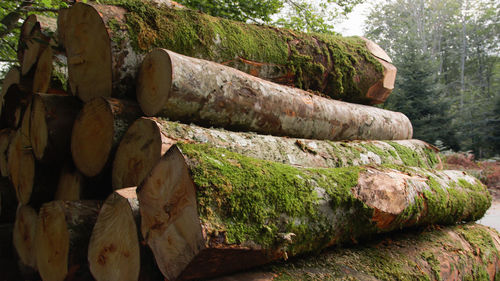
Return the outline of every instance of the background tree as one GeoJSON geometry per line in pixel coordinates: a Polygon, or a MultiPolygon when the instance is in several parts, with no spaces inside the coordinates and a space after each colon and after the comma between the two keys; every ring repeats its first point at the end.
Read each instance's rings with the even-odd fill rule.
{"type": "MultiPolygon", "coordinates": [[[[500,153],[499,148],[492,143],[492,121],[500,118],[494,109],[495,101],[500,96],[500,60],[499,56],[500,14],[500,2],[489,0],[470,1],[466,0],[389,0],[382,5],[372,8],[365,27],[366,36],[380,44],[389,54],[398,68],[397,86],[386,105],[388,109],[397,110],[407,113],[414,100],[409,94],[405,85],[411,75],[422,67],[419,63],[406,60],[408,54],[416,50],[429,58],[428,64],[435,80],[432,85],[439,89],[438,94],[430,90],[431,100],[420,97],[426,102],[440,103],[447,106],[442,107],[443,115],[450,120],[449,127],[442,126],[431,135],[415,135],[429,142],[434,142],[437,136],[445,145],[457,150],[471,150],[479,157],[488,157],[500,153]]],[[[415,132],[423,132],[429,125],[410,118],[414,125],[415,132]]],[[[422,82],[422,86],[430,87],[427,83],[422,82]]]]}

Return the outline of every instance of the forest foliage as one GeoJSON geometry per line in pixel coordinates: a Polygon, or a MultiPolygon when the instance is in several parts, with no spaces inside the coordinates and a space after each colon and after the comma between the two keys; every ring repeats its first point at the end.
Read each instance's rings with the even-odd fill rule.
{"type": "MultiPolygon", "coordinates": [[[[365,36],[380,44],[387,52],[398,69],[396,84],[393,93],[383,107],[392,110],[404,112],[414,125],[414,137],[447,148],[464,151],[471,150],[479,157],[491,157],[500,154],[500,2],[493,0],[384,0],[375,1],[365,26],[365,36]]],[[[298,0],[177,0],[183,5],[216,16],[253,23],[273,25],[308,32],[333,33],[333,21],[351,12],[354,7],[366,0],[320,0],[316,1],[298,0]]],[[[55,17],[57,8],[71,6],[72,0],[8,0],[0,2],[0,62],[11,64],[16,63],[17,40],[22,19],[33,12],[55,17]]]]}

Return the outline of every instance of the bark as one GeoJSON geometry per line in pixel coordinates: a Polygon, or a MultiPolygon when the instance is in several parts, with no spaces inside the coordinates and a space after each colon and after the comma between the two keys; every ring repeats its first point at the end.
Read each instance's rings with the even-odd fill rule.
{"type": "Polygon", "coordinates": [[[17,206],[17,202],[14,188],[8,180],[9,179],[0,179],[0,223],[10,223],[14,222],[16,215],[17,206]]]}
{"type": "Polygon", "coordinates": [[[207,61],[188,57],[163,49],[156,49],[145,57],[138,76],[137,99],[144,113],[150,116],[161,116],[183,121],[238,130],[253,131],[266,134],[305,138],[334,140],[373,139],[378,140],[409,139],[412,135],[412,125],[404,114],[385,110],[369,106],[353,104],[319,97],[299,89],[287,87],[260,79],[226,66],[207,61]]]}
{"type": "Polygon", "coordinates": [[[262,281],[283,280],[357,280],[497,280],[500,273],[500,236],[496,230],[477,224],[470,224],[462,226],[424,229],[384,236],[365,245],[332,250],[319,255],[306,257],[289,262],[282,262],[266,268],[216,279],[212,281],[229,281],[258,280],[262,281]]]}
{"type": "Polygon", "coordinates": [[[156,264],[150,249],[144,243],[138,242],[143,240],[140,234],[140,222],[139,205],[136,192],[136,187],[130,187],[116,190],[107,198],[102,207],[93,230],[89,245],[88,260],[90,269],[95,280],[162,280],[163,278],[156,264]]]}
{"type": "Polygon", "coordinates": [[[355,102],[374,104],[383,102],[393,88],[395,68],[389,63],[371,54],[366,42],[360,38],[348,38],[332,35],[309,34],[267,26],[247,24],[209,16],[195,11],[154,5],[147,1],[136,1],[132,3],[123,3],[122,7],[106,5],[87,5],[80,3],[74,4],[61,21],[67,24],[58,26],[63,34],[74,34],[63,38],[69,62],[70,87],[85,101],[97,95],[108,96],[133,92],[135,77],[139,65],[144,55],[156,47],[166,48],[183,54],[225,64],[264,79],[309,90],[321,92],[333,98],[355,102]]]}
{"type": "Polygon", "coordinates": [[[53,201],[43,205],[39,212],[35,237],[36,253],[36,262],[41,278],[46,281],[55,280],[91,280],[92,278],[88,269],[87,260],[87,252],[90,235],[97,218],[98,213],[101,206],[100,203],[93,201],[53,201]]]}
{"type": "Polygon", "coordinates": [[[19,259],[19,265],[23,272],[30,272],[28,271],[36,272],[37,270],[35,256],[35,243],[34,243],[37,219],[38,214],[35,209],[27,205],[18,207],[13,233],[13,244],[19,259]]]}
{"type": "Polygon", "coordinates": [[[139,185],[162,155],[176,142],[204,143],[255,158],[293,165],[308,167],[339,167],[375,164],[390,164],[414,166],[429,168],[439,168],[440,161],[437,153],[437,149],[422,141],[416,140],[405,140],[389,142],[381,141],[334,142],[269,136],[250,133],[242,133],[226,131],[221,129],[211,129],[169,121],[159,118],[150,118],[142,117],[135,121],[129,128],[123,137],[117,149],[113,164],[112,177],[113,189],[139,185]]]}
{"type": "Polygon", "coordinates": [[[167,280],[184,279],[203,279],[256,266],[278,259],[319,250],[329,246],[354,241],[376,234],[406,227],[429,224],[449,224],[480,219],[491,204],[491,198],[485,186],[473,177],[458,171],[436,171],[413,167],[386,168],[377,166],[338,168],[302,168],[250,158],[225,150],[198,144],[176,144],[162,157],[139,188],[138,197],[140,205],[142,234],[153,252],[160,269],[167,280]]]}
{"type": "Polygon", "coordinates": [[[8,149],[13,137],[15,133],[16,132],[12,130],[7,128],[5,129],[0,130],[0,168],[1,176],[3,177],[7,177],[9,176],[8,167],[8,149]]]}
{"type": "Polygon", "coordinates": [[[85,176],[92,177],[97,176],[112,161],[114,153],[122,137],[130,124],[142,114],[141,110],[135,102],[110,98],[104,98],[100,97],[86,103],[76,118],[73,129],[71,139],[71,150],[73,159],[76,166],[85,176]]]}
{"type": "Polygon", "coordinates": [[[70,157],[71,134],[76,117],[82,106],[81,102],[76,97],[50,94],[35,94],[33,100],[33,108],[31,116],[30,139],[34,154],[37,160],[47,163],[58,163],[70,157]]]}

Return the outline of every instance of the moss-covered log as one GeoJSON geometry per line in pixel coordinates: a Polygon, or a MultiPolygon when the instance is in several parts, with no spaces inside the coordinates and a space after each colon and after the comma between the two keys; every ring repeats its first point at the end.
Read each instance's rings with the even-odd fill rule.
{"type": "Polygon", "coordinates": [[[427,228],[387,235],[363,245],[333,250],[317,255],[280,263],[253,271],[216,279],[212,281],[233,281],[256,280],[264,281],[321,280],[414,280],[497,280],[500,276],[500,235],[495,231],[482,225],[468,224],[463,226],[427,228]]]}
{"type": "Polygon", "coordinates": [[[70,147],[71,141],[71,135],[75,119],[82,106],[81,102],[76,97],[70,96],[47,94],[35,94],[33,98],[31,116],[30,139],[34,155],[39,160],[46,163],[58,163],[71,157],[71,151],[70,147]]]}
{"type": "Polygon", "coordinates": [[[208,61],[185,56],[163,49],[156,49],[147,55],[141,66],[137,82],[137,99],[144,113],[149,116],[161,116],[173,119],[205,125],[283,136],[330,140],[377,139],[389,140],[398,139],[409,139],[412,135],[412,125],[404,114],[381,109],[375,107],[348,103],[329,99],[311,94],[302,90],[277,84],[257,78],[232,68],[208,61]]]}
{"type": "Polygon", "coordinates": [[[44,281],[59,280],[91,280],[92,278],[88,269],[87,258],[87,253],[88,245],[91,233],[101,206],[101,203],[94,201],[53,201],[43,205],[40,210],[37,220],[35,238],[35,243],[36,251],[35,255],[37,267],[41,277],[44,281]]]}
{"type": "Polygon", "coordinates": [[[285,257],[318,250],[333,245],[349,242],[379,233],[412,226],[437,223],[446,224],[476,220],[484,215],[491,203],[491,198],[485,186],[477,179],[458,171],[438,171],[421,168],[391,167],[301,168],[247,157],[223,149],[197,144],[176,144],[163,156],[140,187],[138,194],[142,223],[142,233],[151,249],[162,272],[169,281],[179,277],[189,279],[205,278],[247,268],[285,257]]]}
{"type": "Polygon", "coordinates": [[[169,121],[161,118],[153,118],[142,117],[135,121],[129,128],[123,137],[117,149],[113,163],[112,182],[114,189],[139,185],[162,155],[176,142],[186,142],[207,143],[213,146],[227,149],[231,151],[255,158],[293,165],[308,167],[336,167],[355,166],[373,164],[390,164],[414,166],[428,168],[437,168],[441,163],[436,149],[421,140],[336,142],[280,137],[250,133],[242,133],[226,131],[221,129],[211,129],[169,121]]]}
{"type": "Polygon", "coordinates": [[[128,100],[122,100],[111,98],[98,97],[85,104],[76,119],[74,125],[71,137],[71,150],[73,159],[76,166],[85,176],[92,177],[97,176],[106,167],[108,163],[111,164],[115,150],[130,124],[143,114],[136,102],[128,100]]]}
{"type": "Polygon", "coordinates": [[[175,9],[156,5],[147,0],[117,1],[100,1],[117,4],[117,6],[76,4],[68,12],[59,29],[72,36],[63,36],[69,63],[69,78],[71,87],[84,101],[97,95],[111,96],[133,91],[133,83],[138,65],[142,60],[144,54],[156,47],[166,48],[186,55],[222,63],[267,80],[323,93],[333,98],[354,102],[374,104],[383,102],[392,90],[396,69],[388,62],[382,59],[388,57],[370,53],[372,48],[367,47],[367,42],[360,38],[320,34],[305,34],[300,32],[259,25],[247,24],[209,16],[199,12],[186,9],[175,9]]]}

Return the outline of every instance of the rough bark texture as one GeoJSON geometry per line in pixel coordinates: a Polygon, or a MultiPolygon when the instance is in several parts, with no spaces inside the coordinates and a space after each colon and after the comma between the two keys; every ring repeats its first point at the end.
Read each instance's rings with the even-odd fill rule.
{"type": "Polygon", "coordinates": [[[75,74],[71,79],[71,73],[86,69],[95,69],[90,73],[100,73],[93,81],[103,96],[110,96],[113,87],[113,95],[130,92],[138,65],[145,53],[156,47],[166,48],[187,55],[223,63],[264,79],[309,90],[321,92],[335,99],[374,104],[383,102],[392,88],[391,82],[393,70],[384,69],[387,62],[382,64],[380,59],[371,54],[366,42],[360,38],[318,34],[305,34],[300,32],[259,25],[247,24],[213,17],[187,9],[172,9],[165,6],[158,6],[147,1],[136,0],[132,1],[106,1],[121,6],[75,4],[69,12],[70,19],[65,26],[59,26],[67,34],[79,34],[72,38],[65,36],[68,58],[80,57],[69,64],[70,80],[71,87],[83,92],[85,87],[92,96],[92,87],[85,85],[86,79],[75,74]],[[91,40],[90,44],[99,45],[99,50],[90,47],[81,48],[91,40]],[[105,60],[101,61],[97,60],[97,51],[105,60]],[[85,24],[83,29],[77,24],[85,24]],[[384,84],[390,87],[384,90],[384,84]],[[80,62],[84,60],[86,65],[80,62]]]}
{"type": "Polygon", "coordinates": [[[75,121],[71,137],[71,150],[73,159],[76,166],[85,176],[92,177],[97,176],[105,167],[107,163],[111,164],[115,150],[130,124],[142,114],[141,110],[135,102],[110,98],[104,98],[100,97],[86,103],[78,115],[75,121]]]}
{"type": "Polygon", "coordinates": [[[145,114],[151,116],[162,116],[177,120],[246,131],[253,131],[266,134],[327,140],[380,139],[386,140],[401,139],[410,139],[412,135],[412,125],[404,114],[363,105],[352,104],[316,96],[302,90],[277,84],[260,79],[229,67],[212,62],[188,57],[163,49],[156,49],[145,57],[138,78],[137,95],[138,101],[145,114]]]}
{"type": "Polygon", "coordinates": [[[36,249],[36,262],[40,275],[44,281],[59,280],[91,280],[92,278],[88,269],[87,258],[87,253],[88,245],[91,233],[101,206],[100,203],[92,201],[53,201],[43,205],[40,210],[38,217],[35,239],[36,249]]]}
{"type": "Polygon", "coordinates": [[[383,236],[365,245],[336,249],[314,256],[306,257],[285,263],[278,263],[273,266],[245,273],[219,278],[212,281],[234,281],[253,280],[266,281],[305,280],[357,280],[361,281],[398,280],[497,280],[500,275],[500,235],[496,231],[482,225],[469,224],[451,227],[440,227],[423,229],[383,236]]]}
{"type": "Polygon", "coordinates": [[[337,142],[278,137],[248,133],[231,132],[220,129],[211,129],[169,121],[161,118],[150,118],[142,117],[135,121],[129,128],[123,137],[117,150],[113,164],[112,177],[113,189],[139,185],[162,155],[176,142],[189,142],[204,143],[255,158],[293,165],[308,167],[341,167],[374,164],[390,164],[414,166],[428,168],[440,168],[440,161],[436,148],[422,141],[417,140],[383,141],[337,142]]]}
{"type": "Polygon", "coordinates": [[[35,94],[33,98],[30,132],[30,138],[34,154],[37,159],[46,163],[57,163],[69,158],[71,151],[70,147],[71,141],[71,134],[76,117],[82,106],[80,101],[75,97],[50,94],[35,94]]]}
{"type": "Polygon", "coordinates": [[[142,220],[142,233],[154,253],[160,269],[169,281],[179,277],[189,279],[206,278],[262,264],[280,258],[318,250],[332,245],[355,241],[360,238],[405,227],[437,223],[444,224],[475,220],[483,216],[491,203],[491,198],[485,186],[473,177],[458,171],[437,171],[414,167],[391,167],[301,168],[247,157],[226,150],[198,144],[176,144],[164,155],[141,186],[138,195],[142,220]]]}

